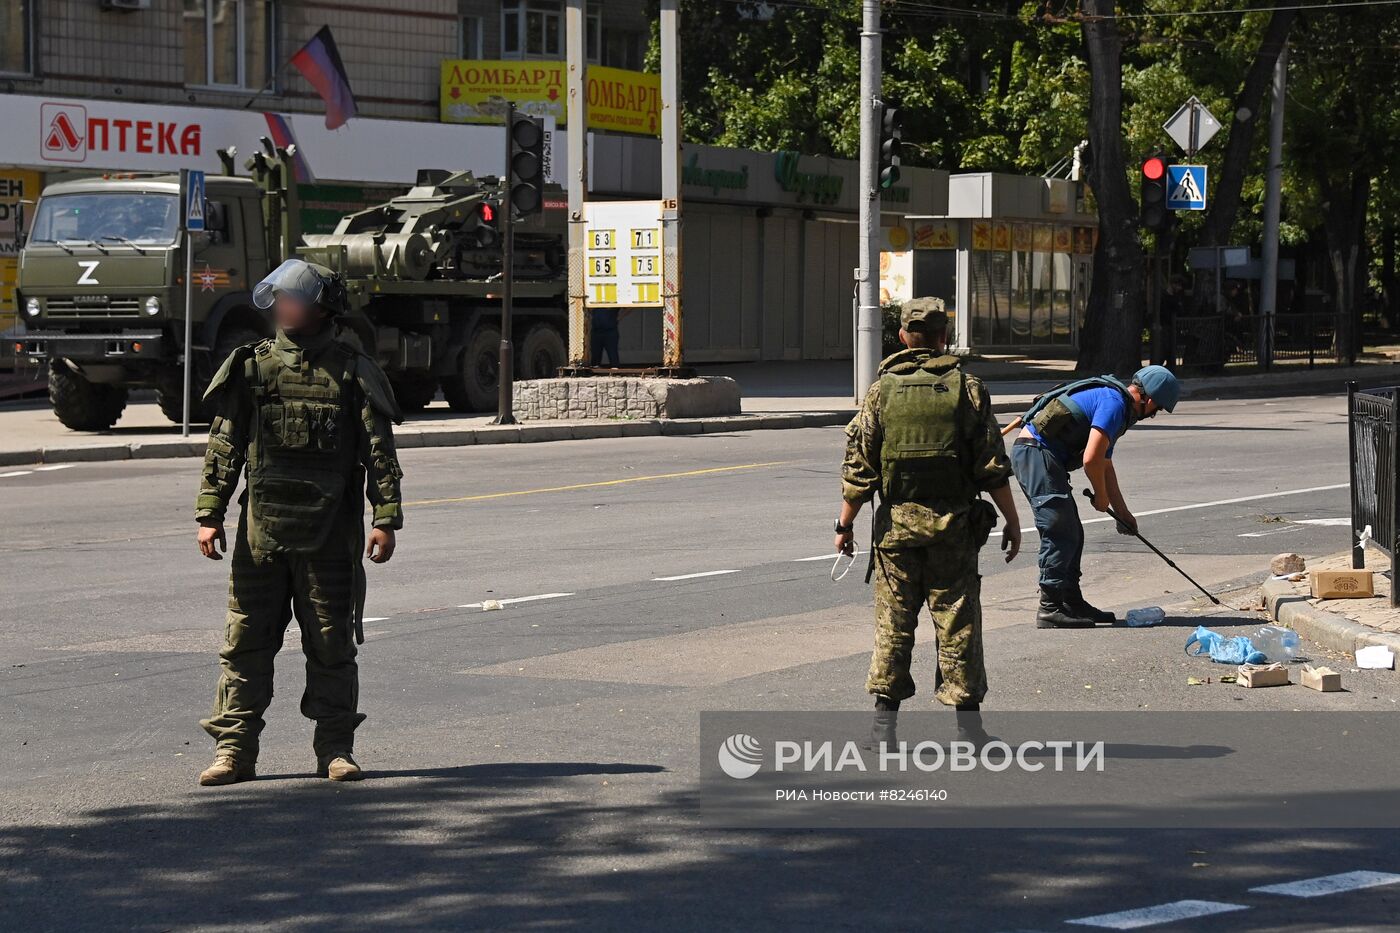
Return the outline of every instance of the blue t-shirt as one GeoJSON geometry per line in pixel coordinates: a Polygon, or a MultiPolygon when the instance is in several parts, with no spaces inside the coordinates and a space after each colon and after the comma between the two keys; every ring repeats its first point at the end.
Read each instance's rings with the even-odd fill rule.
{"type": "MultiPolygon", "coordinates": [[[[1111,459],[1116,440],[1128,423],[1128,410],[1122,394],[1119,390],[1108,387],[1094,387],[1075,392],[1071,397],[1073,401],[1089,418],[1091,427],[1101,429],[1110,439],[1107,457],[1111,459]]],[[[1027,428],[1061,463],[1068,463],[1073,457],[1062,445],[1045,441],[1032,425],[1027,428]]],[[[1082,456],[1083,450],[1073,452],[1082,456]]]]}

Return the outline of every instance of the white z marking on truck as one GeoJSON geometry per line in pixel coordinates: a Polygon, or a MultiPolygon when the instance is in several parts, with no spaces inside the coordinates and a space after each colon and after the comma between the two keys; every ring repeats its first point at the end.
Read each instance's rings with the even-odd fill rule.
{"type": "Polygon", "coordinates": [[[78,263],[84,270],[77,280],[77,284],[83,284],[96,285],[101,283],[93,276],[100,263],[98,260],[78,261],[78,263]]]}

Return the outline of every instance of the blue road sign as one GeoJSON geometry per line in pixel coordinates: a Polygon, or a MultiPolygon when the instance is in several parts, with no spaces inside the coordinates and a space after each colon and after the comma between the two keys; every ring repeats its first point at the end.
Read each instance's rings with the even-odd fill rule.
{"type": "Polygon", "coordinates": [[[1207,166],[1201,165],[1174,164],[1168,166],[1168,177],[1166,207],[1170,210],[1205,210],[1207,203],[1207,166]]]}
{"type": "Polygon", "coordinates": [[[185,170],[183,173],[185,177],[184,191],[185,195],[185,230],[192,232],[205,231],[205,172],[198,170],[185,170]]]}

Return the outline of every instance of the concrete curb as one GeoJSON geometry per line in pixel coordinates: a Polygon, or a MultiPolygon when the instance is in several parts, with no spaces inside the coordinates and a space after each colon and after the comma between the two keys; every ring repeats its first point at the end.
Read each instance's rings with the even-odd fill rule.
{"type": "Polygon", "coordinates": [[[1369,645],[1385,645],[1400,655],[1400,635],[1383,633],[1312,605],[1306,598],[1296,593],[1288,581],[1266,580],[1260,587],[1260,593],[1266,609],[1276,621],[1291,628],[1307,639],[1333,650],[1353,654],[1357,648],[1369,645]]]}
{"type": "MultiPolygon", "coordinates": [[[[489,425],[470,428],[429,431],[401,430],[395,433],[398,448],[455,447],[509,443],[530,443],[627,437],[677,436],[738,431],[793,429],[844,425],[855,415],[853,410],[788,413],[767,413],[688,419],[648,419],[625,421],[526,423],[505,426],[489,425]]],[[[83,462],[190,457],[202,457],[206,448],[205,438],[176,438],[66,447],[49,447],[0,452],[0,467],[21,466],[42,463],[83,462]]]]}

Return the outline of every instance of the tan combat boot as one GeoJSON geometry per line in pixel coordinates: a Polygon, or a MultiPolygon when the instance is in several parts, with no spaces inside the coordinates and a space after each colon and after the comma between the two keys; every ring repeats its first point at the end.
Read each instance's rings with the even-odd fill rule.
{"type": "Polygon", "coordinates": [[[213,764],[202,772],[199,777],[199,784],[203,786],[220,786],[255,779],[255,766],[252,761],[240,762],[231,752],[217,752],[213,764]]]}
{"type": "Polygon", "coordinates": [[[354,781],[361,780],[365,774],[349,752],[335,752],[321,757],[318,763],[318,776],[326,777],[333,781],[354,781]]]}

